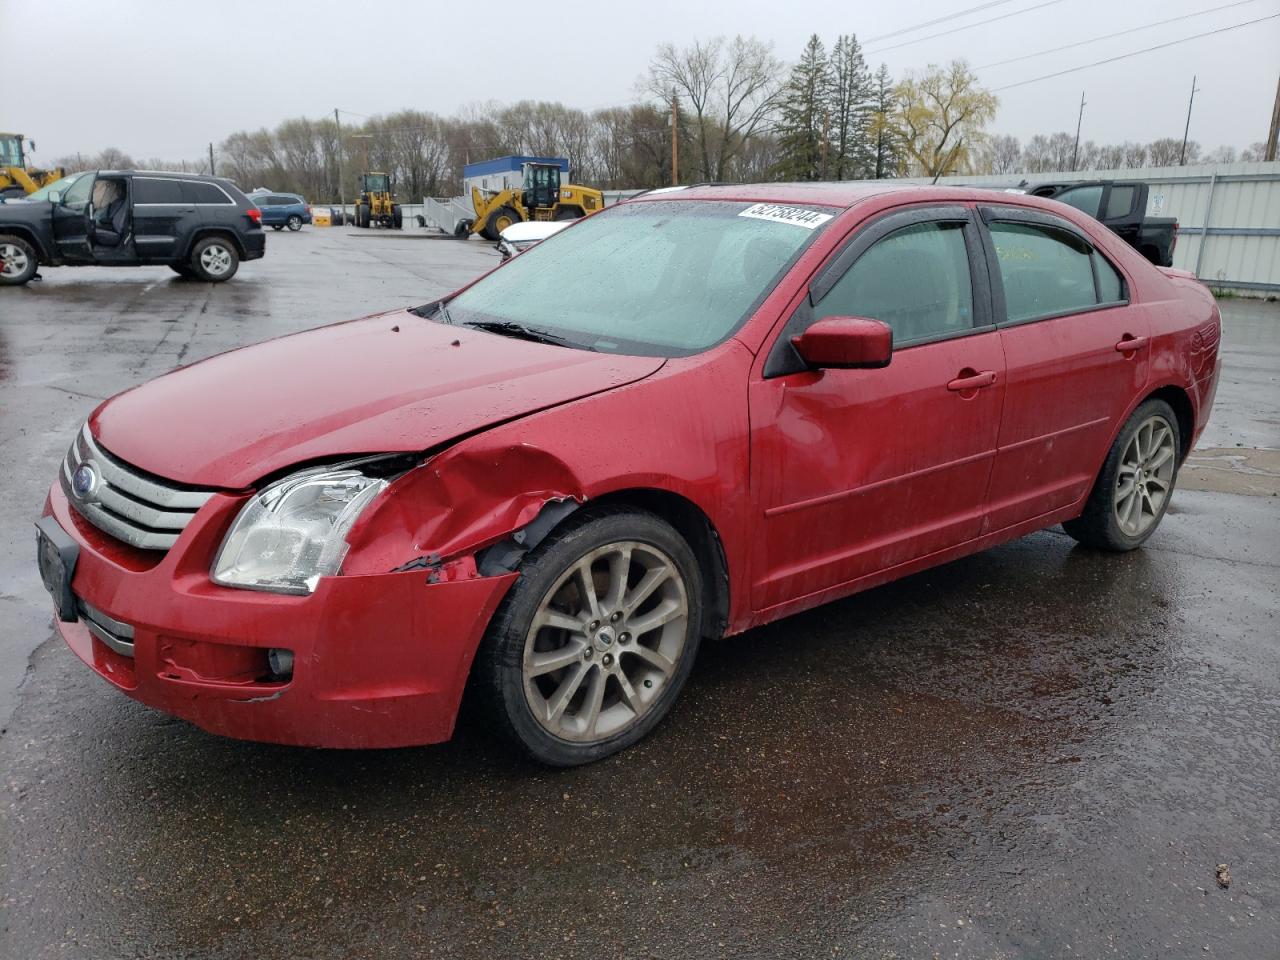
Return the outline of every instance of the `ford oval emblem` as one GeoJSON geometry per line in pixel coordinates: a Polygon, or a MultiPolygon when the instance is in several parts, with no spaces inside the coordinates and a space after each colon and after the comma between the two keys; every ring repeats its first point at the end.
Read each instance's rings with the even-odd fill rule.
{"type": "Polygon", "coordinates": [[[72,477],[72,490],[77,498],[83,499],[89,496],[97,486],[98,476],[92,465],[86,463],[79,466],[72,477]]]}

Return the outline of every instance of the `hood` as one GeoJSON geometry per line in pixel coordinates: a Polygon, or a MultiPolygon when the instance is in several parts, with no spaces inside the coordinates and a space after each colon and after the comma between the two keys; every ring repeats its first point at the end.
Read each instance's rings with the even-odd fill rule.
{"type": "Polygon", "coordinates": [[[7,199],[0,203],[0,221],[18,222],[34,224],[39,224],[48,220],[52,204],[46,201],[34,201],[23,197],[7,199]]]}
{"type": "Polygon", "coordinates": [[[662,367],[662,358],[616,356],[532,342],[426,320],[403,310],[325,327],[229,352],[172,372],[105,402],[90,418],[91,430],[107,452],[162,478],[198,486],[237,489],[296,463],[346,455],[422,451],[491,425],[644,378],[662,367]]]}

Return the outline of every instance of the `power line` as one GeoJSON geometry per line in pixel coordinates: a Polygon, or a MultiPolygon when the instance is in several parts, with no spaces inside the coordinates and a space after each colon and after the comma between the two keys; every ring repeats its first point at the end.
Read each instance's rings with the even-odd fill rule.
{"type": "MultiPolygon", "coordinates": [[[[941,37],[1034,11],[1038,9],[1058,3],[1063,0],[1043,0],[1045,1],[1029,7],[998,15],[987,19],[956,27],[947,30],[921,37],[904,41],[890,46],[865,50],[868,54],[897,49],[901,47],[941,37]]],[[[1240,0],[1240,2],[1253,2],[1253,0],[1240,0]]]]}
{"type": "Polygon", "coordinates": [[[1057,77],[1136,56],[1153,51],[1170,47],[1201,38],[1231,31],[1244,27],[1279,18],[1279,13],[1197,34],[1082,65],[994,88],[991,92],[997,92],[1057,77]]]}
{"type": "Polygon", "coordinates": [[[865,43],[872,43],[880,40],[887,39],[954,19],[973,13],[1011,2],[1014,0],[994,0],[957,12],[896,30],[891,32],[866,39],[865,43]]]}
{"type": "Polygon", "coordinates": [[[991,63],[977,66],[973,69],[979,70],[997,67],[1094,43],[1130,34],[1141,31],[1255,2],[1257,0],[1236,0],[1234,2],[1211,8],[1195,11],[1191,13],[1146,24],[1085,40],[1078,41],[1060,46],[991,63]]]}

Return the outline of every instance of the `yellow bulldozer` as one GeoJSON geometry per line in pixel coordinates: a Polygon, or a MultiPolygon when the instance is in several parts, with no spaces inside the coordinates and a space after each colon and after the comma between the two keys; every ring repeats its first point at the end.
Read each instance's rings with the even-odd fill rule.
{"type": "Polygon", "coordinates": [[[367,228],[377,225],[397,229],[402,229],[402,211],[390,189],[390,179],[388,174],[379,172],[368,172],[360,177],[359,195],[355,210],[355,227],[367,228]]]}
{"type": "Polygon", "coordinates": [[[560,166],[552,164],[530,162],[524,165],[522,186],[495,191],[485,191],[473,185],[471,195],[476,217],[469,224],[464,220],[456,234],[463,237],[476,233],[491,241],[497,241],[502,230],[514,223],[532,220],[567,220],[576,219],[603,208],[604,202],[602,192],[592,188],[569,184],[562,185],[560,181],[560,166]]]}
{"type": "Polygon", "coordinates": [[[0,198],[15,196],[21,197],[33,192],[63,177],[66,173],[61,169],[43,170],[27,167],[25,162],[24,147],[24,135],[14,133],[0,133],[0,198]]]}

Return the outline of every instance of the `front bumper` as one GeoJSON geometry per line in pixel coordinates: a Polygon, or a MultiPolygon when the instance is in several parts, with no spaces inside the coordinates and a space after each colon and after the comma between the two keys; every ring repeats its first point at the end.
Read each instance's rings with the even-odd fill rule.
{"type": "Polygon", "coordinates": [[[70,585],[83,615],[75,623],[54,619],[67,645],[97,673],[133,699],[217,734],[245,739],[315,747],[364,748],[421,745],[449,739],[474,653],[492,614],[516,575],[428,583],[428,570],[321,579],[313,595],[298,597],[220,587],[208,579],[208,563],[245,497],[217,494],[203,507],[169,551],[162,555],[133,550],[99,531],[71,508],[58,484],[53,485],[45,510],[80,548],[70,585]],[[295,666],[290,680],[274,680],[262,668],[267,648],[293,650],[295,666]],[[131,627],[132,657],[112,628],[104,640],[103,617],[106,623],[131,627]],[[86,626],[85,611],[97,621],[97,632],[86,626]]]}

